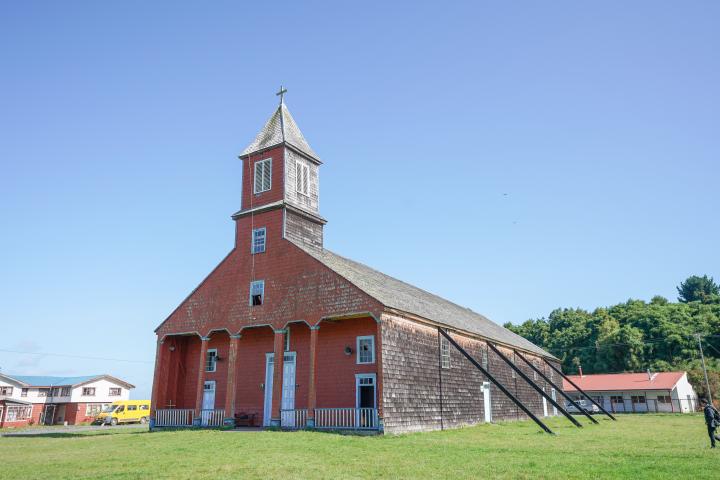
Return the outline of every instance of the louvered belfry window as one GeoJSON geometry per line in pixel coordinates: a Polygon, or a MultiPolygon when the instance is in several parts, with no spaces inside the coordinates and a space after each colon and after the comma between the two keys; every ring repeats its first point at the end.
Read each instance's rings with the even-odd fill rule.
{"type": "Polygon", "coordinates": [[[308,195],[309,171],[309,166],[297,161],[296,166],[296,190],[299,194],[308,195]]]}
{"type": "Polygon", "coordinates": [[[256,194],[271,190],[271,177],[272,159],[265,159],[255,163],[254,180],[254,193],[256,194]]]}

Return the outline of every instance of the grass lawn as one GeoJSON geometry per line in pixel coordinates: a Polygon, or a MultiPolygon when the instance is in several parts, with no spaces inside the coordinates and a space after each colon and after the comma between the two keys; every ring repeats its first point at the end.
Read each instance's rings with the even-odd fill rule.
{"type": "Polygon", "coordinates": [[[616,423],[608,420],[578,430],[561,417],[549,421],[557,436],[542,434],[532,422],[515,422],[444,431],[393,436],[356,436],[308,432],[257,432],[189,431],[147,432],[139,429],[111,430],[70,434],[55,433],[33,437],[0,437],[0,477],[9,479],[146,478],[191,478],[195,479],[250,478],[304,479],[319,478],[549,478],[555,480],[566,478],[720,478],[720,448],[711,451],[702,415],[622,415],[616,423]]]}

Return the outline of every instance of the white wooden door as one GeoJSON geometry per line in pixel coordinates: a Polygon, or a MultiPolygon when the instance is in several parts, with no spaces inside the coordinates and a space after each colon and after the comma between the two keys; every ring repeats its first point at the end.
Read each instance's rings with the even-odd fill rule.
{"type": "Polygon", "coordinates": [[[283,364],[283,383],[281,405],[282,416],[282,426],[295,427],[295,414],[294,410],[295,404],[296,376],[296,356],[295,352],[285,352],[283,364]]]}
{"type": "Polygon", "coordinates": [[[264,403],[263,426],[270,426],[272,404],[273,378],[274,372],[274,353],[266,353],[266,370],[264,390],[264,403]]]}
{"type": "Polygon", "coordinates": [[[486,423],[492,422],[492,409],[490,389],[490,382],[483,382],[483,386],[484,408],[484,419],[486,423]]]}
{"type": "Polygon", "coordinates": [[[201,422],[203,426],[207,426],[212,415],[212,411],[214,410],[215,406],[215,399],[216,381],[204,381],[203,398],[201,416],[201,422]]]}
{"type": "MultiPolygon", "coordinates": [[[[557,402],[556,394],[556,390],[554,388],[552,389],[551,390],[551,397],[553,401],[557,402]]],[[[553,415],[557,417],[558,413],[557,407],[553,406],[553,415]]]]}
{"type": "MultiPolygon", "coordinates": [[[[544,397],[546,396],[542,396],[543,409],[543,413],[544,417],[546,417],[548,416],[548,412],[547,399],[544,397]]],[[[543,393],[545,391],[544,387],[543,389],[543,393]]]]}

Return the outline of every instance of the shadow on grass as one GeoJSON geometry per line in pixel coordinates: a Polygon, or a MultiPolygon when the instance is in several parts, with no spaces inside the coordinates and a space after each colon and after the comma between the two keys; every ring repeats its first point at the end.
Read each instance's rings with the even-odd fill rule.
{"type": "Polygon", "coordinates": [[[79,432],[59,432],[37,433],[20,433],[3,434],[1,438],[62,438],[85,437],[105,436],[114,435],[134,435],[151,433],[149,431],[143,430],[144,431],[112,432],[95,432],[91,431],[79,432]]]}

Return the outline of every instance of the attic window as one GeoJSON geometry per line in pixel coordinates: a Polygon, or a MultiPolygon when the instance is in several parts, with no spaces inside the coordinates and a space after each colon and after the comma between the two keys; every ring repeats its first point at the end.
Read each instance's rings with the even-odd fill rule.
{"type": "Polygon", "coordinates": [[[270,158],[259,161],[255,163],[254,180],[254,193],[257,194],[267,191],[271,189],[271,177],[272,159],[270,158]]]}
{"type": "Polygon", "coordinates": [[[264,298],[264,280],[259,280],[251,282],[250,287],[250,298],[249,302],[250,306],[259,306],[263,304],[264,298]]]}
{"type": "Polygon", "coordinates": [[[299,193],[308,196],[309,171],[309,167],[305,164],[297,161],[296,166],[296,191],[299,193]]]}
{"type": "Polygon", "coordinates": [[[13,391],[13,387],[9,386],[3,386],[1,387],[0,388],[0,396],[12,396],[13,391]]]}
{"type": "Polygon", "coordinates": [[[82,392],[82,396],[95,396],[95,388],[93,387],[83,387],[82,392]]]}

